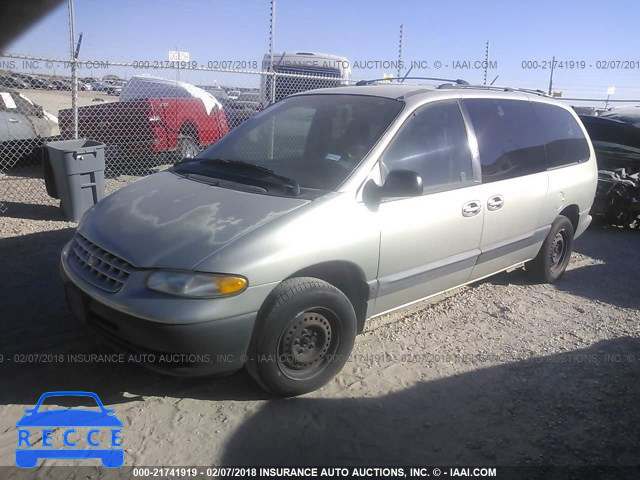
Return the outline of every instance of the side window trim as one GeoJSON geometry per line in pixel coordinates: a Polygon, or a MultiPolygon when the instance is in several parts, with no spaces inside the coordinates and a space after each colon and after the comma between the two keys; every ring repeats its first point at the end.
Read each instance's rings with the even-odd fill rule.
{"type": "Polygon", "coordinates": [[[574,162],[561,165],[553,166],[549,166],[547,167],[547,171],[551,171],[567,167],[574,166],[584,163],[588,161],[588,159],[586,160],[574,161],[574,162]]]}
{"type": "MultiPolygon", "coordinates": [[[[461,189],[480,184],[481,180],[480,162],[479,157],[476,138],[470,123],[465,115],[466,113],[462,108],[459,99],[448,98],[420,104],[411,111],[395,133],[379,156],[374,167],[378,169],[381,181],[384,182],[384,178],[382,166],[382,159],[387,150],[400,135],[405,126],[423,109],[436,105],[449,103],[457,105],[463,121],[468,144],[471,155],[472,167],[472,178],[462,182],[425,187],[421,196],[461,189]],[[469,135],[473,135],[473,142],[475,142],[475,152],[470,142],[471,136],[469,135]]],[[[391,202],[399,200],[404,200],[404,198],[391,198],[383,200],[383,203],[391,202]]]]}
{"type": "Polygon", "coordinates": [[[480,160],[479,147],[476,134],[468,112],[463,102],[459,100],[455,100],[462,115],[465,126],[472,159],[472,165],[473,179],[474,183],[480,184],[482,183],[481,164],[480,160]]]}

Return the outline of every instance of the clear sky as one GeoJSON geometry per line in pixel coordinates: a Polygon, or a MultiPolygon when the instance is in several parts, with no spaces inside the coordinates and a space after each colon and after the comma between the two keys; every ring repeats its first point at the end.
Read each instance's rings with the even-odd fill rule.
{"type": "MultiPolygon", "coordinates": [[[[495,84],[548,90],[550,69],[524,69],[522,61],[549,61],[553,55],[560,61],[584,61],[585,69],[555,68],[553,90],[562,91],[563,96],[605,98],[608,85],[617,87],[611,99],[640,98],[640,0],[511,1],[357,0],[276,0],[275,31],[275,50],[302,50],[332,53],[347,57],[352,64],[368,62],[370,68],[352,70],[354,78],[378,78],[384,73],[397,73],[395,68],[378,68],[371,62],[398,61],[399,24],[404,24],[403,60],[407,65],[413,61],[427,62],[430,69],[413,69],[412,75],[462,78],[479,84],[483,79],[483,70],[472,68],[453,69],[454,62],[484,60],[485,41],[490,41],[490,59],[497,62],[497,68],[488,72],[488,82],[499,76],[495,84]],[[630,61],[631,69],[597,69],[598,64],[610,60],[630,61]],[[435,60],[443,63],[440,69],[433,68],[435,60]]],[[[85,33],[80,58],[116,61],[167,61],[168,51],[177,48],[190,52],[191,59],[205,65],[212,60],[260,61],[268,49],[269,0],[128,0],[75,0],[76,33],[85,33]]],[[[6,52],[58,57],[69,57],[69,43],[67,1],[60,6],[7,48],[6,52]]],[[[257,76],[184,71],[179,74],[182,80],[211,84],[215,80],[224,85],[257,85],[257,76]]],[[[131,68],[113,68],[109,71],[92,72],[84,69],[80,76],[101,76],[109,72],[129,77],[142,71],[131,68]]],[[[155,74],[175,79],[175,70],[158,70],[155,74]]]]}

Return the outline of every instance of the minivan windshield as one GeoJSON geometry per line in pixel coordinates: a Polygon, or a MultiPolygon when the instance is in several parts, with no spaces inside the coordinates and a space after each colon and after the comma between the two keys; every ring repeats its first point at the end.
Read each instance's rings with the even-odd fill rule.
{"type": "Polygon", "coordinates": [[[244,175],[264,176],[264,169],[268,169],[271,173],[299,185],[301,189],[336,190],[355,169],[403,107],[403,102],[394,99],[363,95],[327,94],[310,94],[286,98],[250,118],[219,141],[203,151],[192,161],[179,164],[181,173],[193,167],[201,176],[205,167],[210,168],[212,177],[226,165],[230,171],[240,164],[244,175]],[[262,167],[262,172],[258,169],[247,168],[249,164],[262,167]]]}

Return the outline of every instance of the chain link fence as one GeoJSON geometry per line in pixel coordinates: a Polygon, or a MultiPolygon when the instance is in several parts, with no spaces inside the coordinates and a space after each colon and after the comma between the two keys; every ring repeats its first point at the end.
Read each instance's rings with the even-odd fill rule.
{"type": "Polygon", "coordinates": [[[6,54],[0,60],[0,67],[0,211],[5,212],[18,204],[56,205],[57,201],[47,195],[43,177],[44,165],[47,157],[46,142],[76,138],[92,139],[105,144],[105,176],[107,193],[111,193],[122,186],[152,173],[170,167],[176,160],[193,157],[270,104],[294,93],[314,89],[349,84],[354,82],[338,70],[306,72],[300,69],[281,71],[270,69],[236,70],[220,68],[203,68],[189,62],[114,62],[103,60],[82,60],[75,89],[69,72],[71,63],[65,59],[6,54]],[[44,64],[49,75],[39,73],[44,64]],[[56,75],[56,65],[63,72],[56,75]]]}

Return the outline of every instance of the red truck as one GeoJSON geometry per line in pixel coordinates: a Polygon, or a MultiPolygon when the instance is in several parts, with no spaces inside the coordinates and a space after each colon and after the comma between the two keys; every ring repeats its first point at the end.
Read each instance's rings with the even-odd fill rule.
{"type": "MultiPolygon", "coordinates": [[[[107,166],[126,166],[134,168],[147,167],[152,163],[158,164],[159,154],[170,154],[172,159],[193,157],[204,147],[218,140],[228,132],[227,118],[221,104],[210,94],[188,83],[172,81],[154,77],[139,76],[131,78],[123,89],[119,101],[82,107],[78,108],[78,134],[80,138],[87,138],[99,141],[106,145],[107,166]]],[[[59,111],[59,122],[61,133],[66,138],[72,138],[73,113],[70,108],[59,111]]]]}

